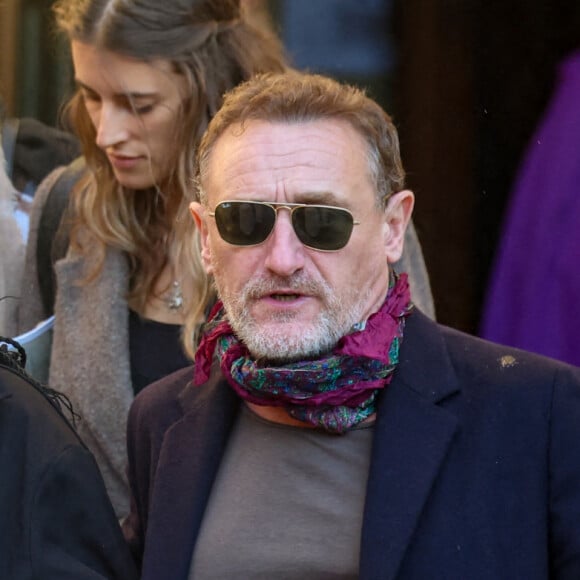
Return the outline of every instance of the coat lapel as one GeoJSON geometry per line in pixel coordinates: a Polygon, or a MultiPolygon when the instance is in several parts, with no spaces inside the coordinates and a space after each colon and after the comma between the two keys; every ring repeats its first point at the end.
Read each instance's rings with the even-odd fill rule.
{"type": "Polygon", "coordinates": [[[436,325],[416,311],[408,320],[401,352],[401,360],[395,377],[381,398],[378,407],[361,542],[360,578],[377,578],[393,580],[397,574],[421,513],[457,428],[456,418],[436,404],[458,391],[457,379],[447,356],[445,345],[436,325]]]}
{"type": "Polygon", "coordinates": [[[148,524],[142,580],[179,579],[187,580],[193,550],[214,479],[220,464],[230,431],[236,416],[237,398],[224,380],[220,380],[215,374],[195,399],[189,395],[197,390],[187,386],[181,399],[186,410],[185,416],[168,430],[164,438],[157,466],[158,476],[155,481],[151,499],[150,519],[148,524]]]}
{"type": "Polygon", "coordinates": [[[50,369],[50,384],[69,397],[75,410],[82,418],[77,427],[79,434],[94,454],[106,482],[108,491],[118,516],[125,516],[129,509],[129,496],[127,476],[126,420],[134,396],[131,379],[129,353],[128,305],[124,297],[127,293],[129,274],[126,256],[119,251],[110,249],[106,253],[102,273],[91,284],[79,285],[78,281],[84,279],[96,259],[94,255],[82,257],[70,249],[66,257],[55,264],[58,286],[55,309],[56,313],[50,369]],[[98,304],[107,304],[106,308],[99,308],[98,304]]]}

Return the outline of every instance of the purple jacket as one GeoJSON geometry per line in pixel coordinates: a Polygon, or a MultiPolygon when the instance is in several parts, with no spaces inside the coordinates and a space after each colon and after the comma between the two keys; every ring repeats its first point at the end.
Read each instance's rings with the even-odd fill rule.
{"type": "Polygon", "coordinates": [[[512,194],[492,272],[482,319],[481,334],[484,338],[550,356],[580,366],[580,353],[578,326],[580,319],[580,50],[567,58],[560,67],[556,89],[544,117],[531,141],[512,194]]]}

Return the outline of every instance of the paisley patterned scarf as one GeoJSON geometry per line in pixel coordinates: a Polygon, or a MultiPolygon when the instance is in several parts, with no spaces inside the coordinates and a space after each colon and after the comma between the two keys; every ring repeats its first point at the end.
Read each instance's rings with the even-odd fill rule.
{"type": "Polygon", "coordinates": [[[333,350],[321,358],[267,367],[253,360],[245,345],[236,338],[230,325],[221,302],[216,304],[205,326],[201,341],[195,357],[195,370],[194,383],[199,386],[208,380],[214,352],[217,352],[222,372],[230,385],[243,400],[259,405],[284,407],[290,416],[311,425],[333,433],[342,434],[374,413],[377,393],[390,382],[398,362],[405,320],[412,310],[407,274],[396,276],[381,308],[339,341],[333,350]]]}

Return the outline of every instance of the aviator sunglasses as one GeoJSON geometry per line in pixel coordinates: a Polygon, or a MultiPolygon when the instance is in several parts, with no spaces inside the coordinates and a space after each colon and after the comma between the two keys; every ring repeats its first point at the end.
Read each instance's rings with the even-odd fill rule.
{"type": "Polygon", "coordinates": [[[359,225],[349,210],[343,208],[321,205],[248,201],[222,201],[208,215],[215,218],[218,231],[223,240],[230,244],[238,246],[249,246],[261,244],[270,236],[274,228],[278,211],[283,208],[290,211],[293,228],[301,243],[312,249],[323,251],[336,251],[342,249],[349,241],[354,225],[359,225]]]}

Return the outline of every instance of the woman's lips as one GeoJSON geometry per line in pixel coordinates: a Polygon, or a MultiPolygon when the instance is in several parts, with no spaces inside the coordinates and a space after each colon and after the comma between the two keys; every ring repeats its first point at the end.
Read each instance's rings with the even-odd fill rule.
{"type": "Polygon", "coordinates": [[[109,154],[108,157],[113,167],[120,169],[131,169],[135,167],[139,163],[142,158],[141,156],[130,156],[115,154],[109,154]]]}

